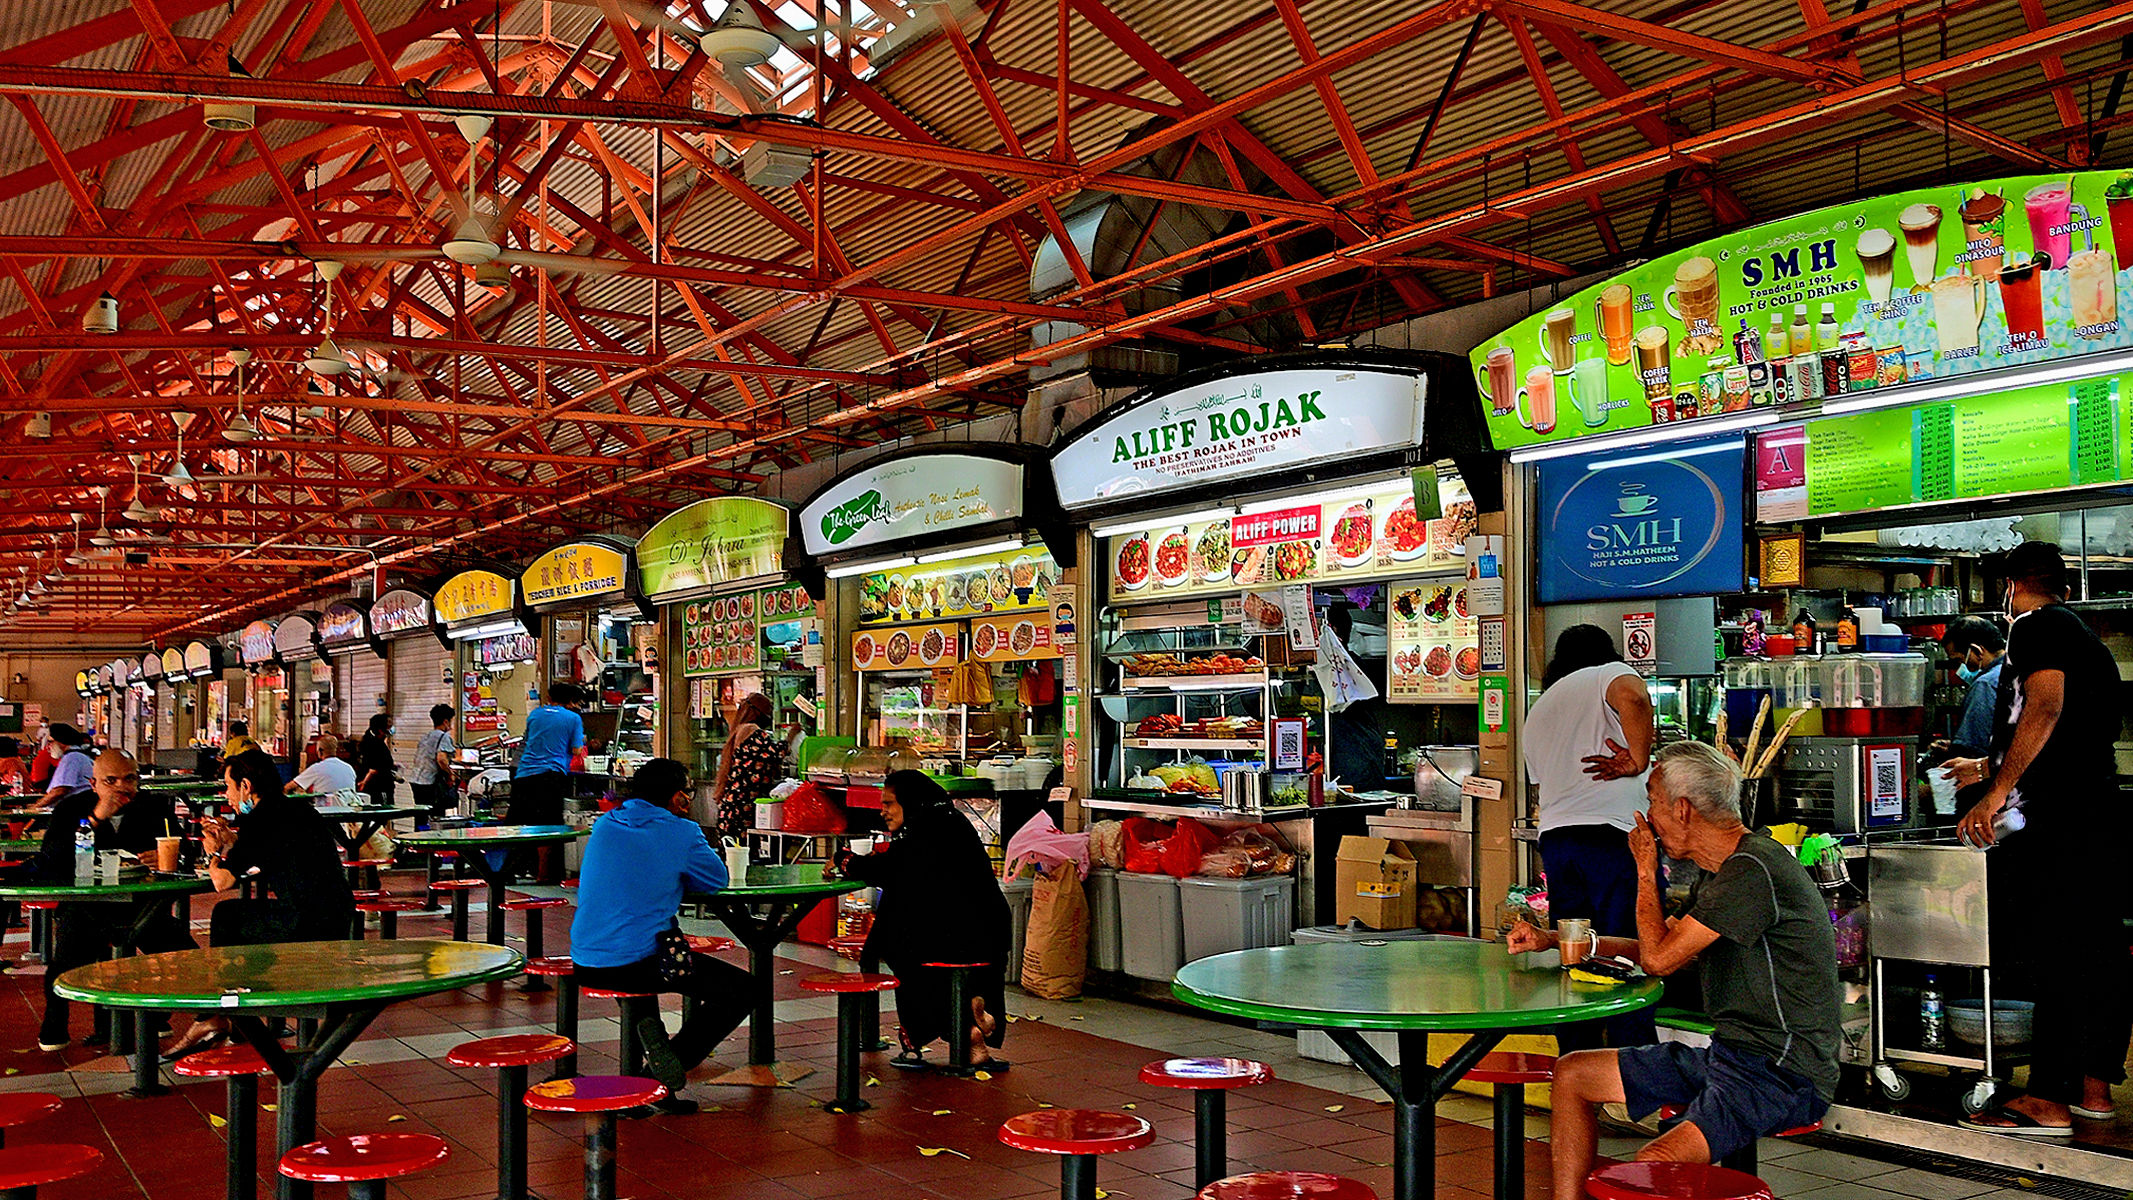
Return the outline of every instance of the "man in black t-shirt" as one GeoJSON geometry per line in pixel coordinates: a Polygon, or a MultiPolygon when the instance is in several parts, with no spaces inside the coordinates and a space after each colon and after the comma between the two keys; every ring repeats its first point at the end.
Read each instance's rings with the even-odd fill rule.
{"type": "Polygon", "coordinates": [[[2068,571],[2057,545],[2025,542],[2005,559],[2007,611],[2012,615],[1990,757],[1952,762],[1957,784],[1987,783],[1981,800],[1963,817],[1957,832],[1971,845],[1996,845],[1990,863],[1995,981],[2036,1003],[2027,1093],[1963,1124],[1995,1132],[2038,1137],[2070,1137],[2074,1115],[2103,1120],[2112,1117],[2110,1086],[2124,1080],[2129,1033],[2133,1029],[2124,916],[2128,909],[2122,857],[2126,824],[2116,787],[2115,742],[2119,726],[2119,676],[2113,656],[2065,601],[2068,571]],[[2018,809],[2024,827],[1996,836],[1995,821],[2018,809]]]}

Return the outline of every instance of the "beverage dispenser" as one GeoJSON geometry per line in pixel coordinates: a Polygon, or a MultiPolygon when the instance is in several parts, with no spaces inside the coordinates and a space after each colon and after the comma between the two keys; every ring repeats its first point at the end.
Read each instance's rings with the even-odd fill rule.
{"type": "Polygon", "coordinates": [[[1932,672],[1929,660],[1917,653],[1867,653],[1824,657],[1820,663],[1820,691],[1823,710],[1823,732],[1831,736],[1885,738],[1918,736],[1927,725],[1927,697],[1932,672]]]}

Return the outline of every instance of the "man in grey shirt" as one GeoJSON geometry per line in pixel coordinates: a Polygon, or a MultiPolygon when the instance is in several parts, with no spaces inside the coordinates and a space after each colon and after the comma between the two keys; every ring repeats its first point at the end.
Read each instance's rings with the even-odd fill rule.
{"type": "Polygon", "coordinates": [[[451,757],[457,749],[450,731],[456,713],[451,705],[439,703],[428,711],[433,728],[420,739],[408,777],[411,790],[417,802],[429,808],[433,819],[444,815],[456,802],[456,790],[450,770],[451,757]]]}
{"type": "MultiPolygon", "coordinates": [[[[1640,1119],[1667,1105],[1686,1109],[1682,1121],[1638,1151],[1638,1161],[1714,1162],[1750,1145],[1761,1135],[1812,1124],[1825,1112],[1838,1084],[1837,1050],[1841,1041],[1840,998],[1833,933],[1822,897],[1792,852],[1742,825],[1738,808],[1739,770],[1717,750],[1699,743],[1676,743],[1658,752],[1647,784],[1650,818],[1640,816],[1628,842],[1639,872],[1636,939],[1602,939],[1601,952],[1635,958],[1650,975],[1666,976],[1697,960],[1713,1036],[1708,1049],[1674,1043],[1567,1054],[1556,1064],[1551,1136],[1556,1196],[1580,1196],[1595,1159],[1597,1105],[1622,1101],[1640,1119]],[[1694,862],[1704,874],[1680,917],[1666,918],[1657,881],[1661,844],[1667,856],[1694,862]]],[[[1507,940],[1513,954],[1555,947],[1555,936],[1520,923],[1507,940]]]]}

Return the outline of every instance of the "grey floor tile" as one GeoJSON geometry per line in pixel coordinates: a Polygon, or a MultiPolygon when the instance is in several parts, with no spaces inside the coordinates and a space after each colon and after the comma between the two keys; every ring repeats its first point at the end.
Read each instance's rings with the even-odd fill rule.
{"type": "Polygon", "coordinates": [[[1966,1200],[1998,1189],[1995,1184],[1970,1180],[1914,1168],[1908,1168],[1872,1177],[1873,1186],[1924,1200],[1966,1200]]]}
{"type": "Polygon", "coordinates": [[[1898,1194],[1881,1190],[1865,1183],[1843,1182],[1817,1189],[1788,1193],[1784,1200],[1903,1200],[1898,1194]]]}
{"type": "Polygon", "coordinates": [[[1890,1173],[1901,1169],[1896,1165],[1863,1158],[1823,1148],[1817,1148],[1787,1157],[1783,1162],[1787,1168],[1837,1181],[1852,1181],[1890,1173]]]}
{"type": "Polygon", "coordinates": [[[1789,1200],[1810,1191],[1830,1187],[1834,1181],[1828,1178],[1790,1169],[1780,1164],[1762,1161],[1756,1174],[1765,1181],[1775,1195],[1789,1200]]]}

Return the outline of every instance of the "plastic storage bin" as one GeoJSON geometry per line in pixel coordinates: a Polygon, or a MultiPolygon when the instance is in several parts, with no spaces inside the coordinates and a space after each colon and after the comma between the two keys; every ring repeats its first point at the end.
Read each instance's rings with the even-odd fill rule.
{"type": "Polygon", "coordinates": [[[1294,877],[1287,875],[1272,875],[1239,879],[1190,877],[1179,881],[1184,960],[1188,962],[1226,952],[1285,944],[1294,925],[1294,877]]]}
{"type": "Polygon", "coordinates": [[[1027,927],[1031,913],[1034,878],[1018,878],[1001,883],[1002,890],[1010,911],[1010,939],[1006,973],[1007,982],[1014,983],[1020,980],[1027,927]]]}
{"type": "Polygon", "coordinates": [[[1121,872],[1117,877],[1122,945],[1122,969],[1131,977],[1168,983],[1184,963],[1181,905],[1179,881],[1169,875],[1121,872]]]}
{"type": "Polygon", "coordinates": [[[1124,970],[1119,877],[1121,873],[1115,868],[1094,867],[1083,884],[1090,914],[1089,965],[1094,971],[1119,972],[1124,970]]]}

